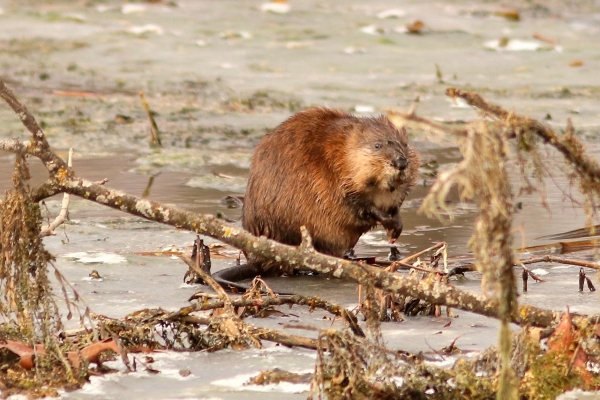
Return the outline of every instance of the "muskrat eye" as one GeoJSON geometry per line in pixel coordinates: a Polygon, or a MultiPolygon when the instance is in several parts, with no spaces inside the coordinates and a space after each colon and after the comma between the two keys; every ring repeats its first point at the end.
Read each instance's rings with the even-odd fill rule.
{"type": "Polygon", "coordinates": [[[382,146],[381,143],[376,143],[374,146],[375,149],[381,149],[382,146]]]}

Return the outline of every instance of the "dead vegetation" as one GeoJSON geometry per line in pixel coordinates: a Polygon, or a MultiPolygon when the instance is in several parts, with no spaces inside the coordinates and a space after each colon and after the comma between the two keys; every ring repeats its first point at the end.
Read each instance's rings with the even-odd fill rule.
{"type": "MultiPolygon", "coordinates": [[[[551,398],[571,388],[593,389],[600,386],[600,375],[587,369],[600,363],[598,316],[572,316],[567,312],[518,305],[513,267],[519,263],[511,242],[515,190],[509,183],[506,162],[514,151],[524,173],[521,190],[538,189],[546,172],[542,165],[538,147],[549,144],[562,154],[584,197],[591,227],[600,194],[600,167],[586,155],[569,122],[565,134],[558,134],[538,122],[505,110],[472,93],[449,89],[448,96],[462,98],[482,113],[481,119],[459,127],[442,125],[413,114],[391,113],[394,121],[411,129],[450,133],[459,138],[464,160],[453,169],[439,175],[420,211],[442,219],[452,214],[445,201],[451,187],[457,187],[463,200],[475,201],[481,208],[470,243],[477,269],[483,273],[484,296],[461,291],[449,283],[445,255],[439,252],[443,245],[430,249],[435,254],[430,261],[413,265],[419,274],[399,274],[359,262],[334,258],[316,253],[305,230],[302,244],[297,248],[253,236],[210,215],[199,215],[113,190],[100,183],[82,179],[52,151],[35,119],[1,81],[0,94],[31,133],[29,141],[0,140],[0,148],[16,153],[14,187],[0,202],[1,223],[0,304],[0,388],[3,396],[25,392],[37,397],[56,393],[56,388],[81,386],[92,371],[103,373],[102,361],[107,350],[119,354],[131,371],[138,364],[129,352],[161,349],[214,351],[230,347],[237,350],[261,346],[262,340],[317,350],[318,357],[311,383],[310,398],[453,398],[482,399],[551,398]],[[259,279],[247,293],[238,298],[229,297],[201,267],[200,258],[181,257],[217,294],[199,293],[192,304],[175,312],[147,308],[116,320],[92,314],[52,264],[52,257],[42,247],[39,201],[63,191],[138,216],[213,237],[250,253],[361,283],[365,297],[360,310],[367,320],[363,327],[354,313],[321,298],[297,296],[277,296],[259,279]],[[437,368],[422,356],[385,348],[379,328],[380,321],[386,314],[400,315],[395,306],[408,297],[429,303],[435,315],[440,315],[440,307],[455,308],[497,318],[502,322],[498,349],[490,349],[473,358],[460,360],[450,369],[437,368]],[[348,328],[324,330],[315,340],[254,326],[245,321],[245,316],[278,312],[279,305],[320,308],[345,321],[348,328]],[[63,290],[61,298],[81,319],[81,331],[64,333],[48,276],[53,271],[63,290]],[[38,157],[49,171],[49,179],[40,186],[29,188],[26,156],[38,157]],[[522,326],[520,333],[512,337],[509,322],[522,326]],[[539,341],[548,337],[548,349],[543,349],[539,341]],[[33,362],[29,369],[22,363],[26,358],[33,362]]],[[[258,384],[273,381],[309,379],[280,371],[265,371],[253,381],[258,384]]],[[[449,354],[458,350],[453,344],[443,351],[449,354]]],[[[403,260],[399,266],[415,260],[403,260]]]]}

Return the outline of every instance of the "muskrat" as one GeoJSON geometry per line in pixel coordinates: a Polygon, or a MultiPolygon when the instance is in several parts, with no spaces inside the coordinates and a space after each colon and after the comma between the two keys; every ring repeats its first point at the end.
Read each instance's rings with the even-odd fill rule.
{"type": "Polygon", "coordinates": [[[305,226],[310,234],[315,249],[320,252],[339,257],[354,247],[360,236],[380,223],[387,231],[392,242],[398,238],[402,230],[400,207],[415,183],[420,163],[420,155],[408,144],[406,131],[397,129],[386,117],[357,117],[343,111],[326,108],[309,108],[294,115],[281,124],[260,141],[252,158],[242,213],[242,226],[256,236],[264,236],[285,244],[297,245],[301,243],[301,226],[305,226]]]}

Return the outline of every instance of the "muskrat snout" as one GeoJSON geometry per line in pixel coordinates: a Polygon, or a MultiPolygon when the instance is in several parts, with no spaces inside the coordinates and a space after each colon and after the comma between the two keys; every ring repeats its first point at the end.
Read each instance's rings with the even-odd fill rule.
{"type": "Polygon", "coordinates": [[[408,165],[408,160],[404,157],[398,157],[392,161],[392,165],[399,170],[402,171],[406,169],[408,165]]]}

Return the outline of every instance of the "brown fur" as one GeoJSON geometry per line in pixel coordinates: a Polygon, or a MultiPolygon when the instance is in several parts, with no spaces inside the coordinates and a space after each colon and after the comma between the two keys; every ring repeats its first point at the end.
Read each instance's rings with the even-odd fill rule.
{"type": "Polygon", "coordinates": [[[342,111],[323,108],[311,108],[295,114],[262,139],[253,155],[243,211],[243,227],[255,235],[264,236],[286,244],[299,245],[301,241],[300,226],[306,226],[312,238],[316,250],[330,255],[341,256],[355,245],[361,235],[380,223],[386,228],[393,240],[399,236],[402,228],[399,209],[406,196],[416,182],[420,160],[419,154],[408,145],[406,132],[397,129],[386,117],[370,118],[359,118],[342,111]]]}

